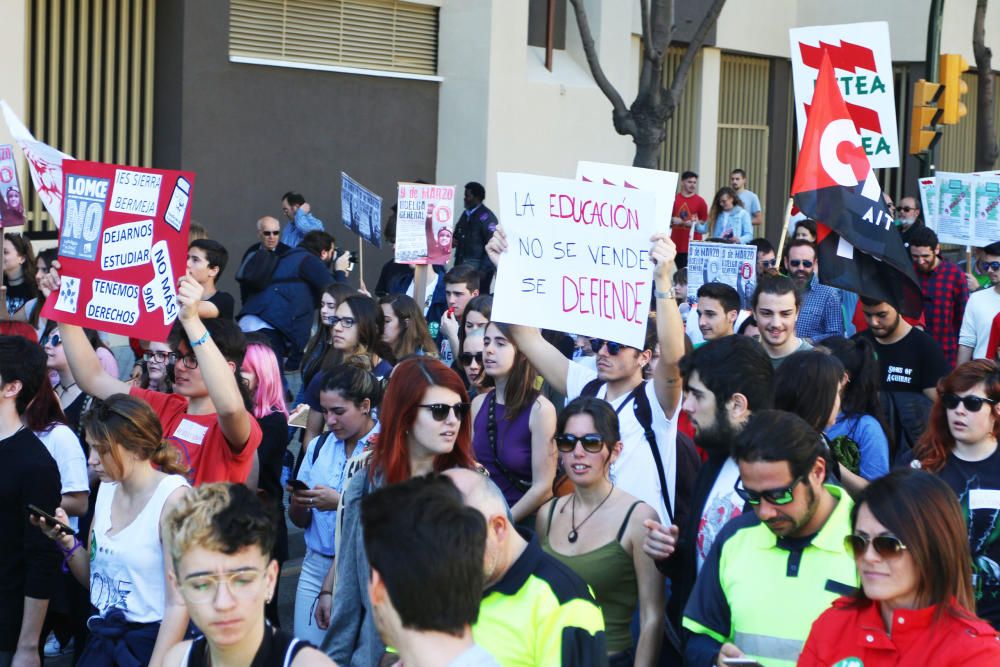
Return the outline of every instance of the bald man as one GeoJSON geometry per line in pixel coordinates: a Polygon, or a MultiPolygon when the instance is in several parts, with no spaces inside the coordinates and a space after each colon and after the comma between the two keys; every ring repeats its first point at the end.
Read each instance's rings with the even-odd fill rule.
{"type": "Polygon", "coordinates": [[[601,612],[585,583],[571,570],[543,552],[536,537],[529,531],[520,531],[511,522],[509,508],[500,489],[486,476],[463,468],[445,471],[462,493],[465,503],[481,512],[488,523],[484,561],[485,585],[477,623],[473,627],[474,641],[489,652],[503,665],[605,665],[607,652],[601,612]],[[536,619],[546,619],[545,623],[538,624],[536,619]]]}

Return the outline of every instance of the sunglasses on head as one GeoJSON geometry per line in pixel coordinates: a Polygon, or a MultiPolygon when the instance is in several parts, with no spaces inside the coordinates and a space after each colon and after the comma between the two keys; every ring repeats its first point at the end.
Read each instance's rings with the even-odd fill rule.
{"type": "Polygon", "coordinates": [[[470,403],[459,403],[452,405],[439,403],[435,404],[422,404],[418,406],[430,410],[432,418],[436,421],[441,422],[445,421],[451,411],[454,411],[455,415],[458,420],[462,420],[467,413],[470,407],[470,403]]]}
{"type": "Polygon", "coordinates": [[[472,364],[474,360],[477,364],[482,365],[483,361],[483,352],[477,352],[473,353],[469,352],[464,352],[459,355],[460,362],[464,367],[472,364]]]}
{"type": "Polygon", "coordinates": [[[791,267],[796,268],[800,266],[808,269],[813,267],[814,263],[812,260],[791,260],[791,259],[787,261],[791,267]]]}
{"type": "Polygon", "coordinates": [[[609,355],[614,356],[618,354],[623,348],[628,347],[623,344],[596,338],[592,338],[590,341],[591,350],[595,353],[599,353],[602,347],[606,345],[609,355]]]}
{"type": "Polygon", "coordinates": [[[985,402],[991,405],[997,404],[997,400],[987,398],[973,395],[969,395],[961,397],[953,393],[946,393],[941,396],[942,403],[948,410],[955,410],[961,403],[970,412],[978,412],[982,407],[985,402]]]}
{"type": "Polygon", "coordinates": [[[856,559],[862,558],[867,551],[868,545],[871,544],[877,554],[881,557],[886,558],[897,557],[901,555],[907,548],[897,537],[887,535],[874,537],[870,538],[862,535],[853,534],[845,536],[844,541],[845,548],[851,551],[856,559]]]}
{"type": "Polygon", "coordinates": [[[44,347],[45,345],[50,344],[54,347],[57,347],[61,345],[61,338],[58,332],[54,332],[54,333],[43,335],[39,342],[44,347]]]}
{"type": "Polygon", "coordinates": [[[785,505],[791,503],[794,499],[794,488],[807,477],[803,475],[798,477],[787,487],[768,490],[758,492],[747,489],[742,486],[742,481],[739,477],[734,485],[734,490],[741,499],[753,506],[759,505],[762,499],[766,500],[773,505],[785,505]]]}
{"type": "Polygon", "coordinates": [[[605,443],[601,435],[595,433],[578,436],[572,434],[564,433],[555,436],[555,440],[558,451],[565,453],[569,453],[575,450],[578,441],[587,452],[594,453],[600,452],[604,447],[605,443]]]}
{"type": "Polygon", "coordinates": [[[994,261],[990,262],[982,261],[978,263],[979,269],[981,272],[994,271],[1000,271],[1000,261],[994,261]]]}

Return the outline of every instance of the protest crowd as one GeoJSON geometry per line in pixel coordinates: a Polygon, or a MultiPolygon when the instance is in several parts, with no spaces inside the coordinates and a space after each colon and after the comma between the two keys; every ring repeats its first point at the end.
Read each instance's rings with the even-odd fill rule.
{"type": "MultiPolygon", "coordinates": [[[[654,198],[638,187],[626,206],[620,187],[600,201],[600,177],[576,185],[500,178],[516,211],[497,217],[480,182],[467,182],[455,225],[441,214],[455,188],[400,182],[400,200],[381,227],[360,198],[339,233],[381,238],[396,249],[372,289],[352,274],[356,263],[301,193],[287,191],[257,223],[250,247],[230,247],[185,216],[191,182],[178,177],[164,220],[187,238],[185,269],[171,276],[159,241],[138,251],[121,246],[151,235],[152,220],[103,237],[126,265],[154,264],[157,281],[141,289],[142,308],[174,315],[165,343],[134,336],[114,355],[100,321],[138,317],[139,287],[95,277],[88,323],[74,317],[81,281],[72,273],[93,247],[71,242],[72,221],[65,220],[59,248],[36,252],[25,235],[4,233],[0,333],[0,623],[0,666],[32,667],[61,654],[82,667],[246,666],[461,667],[723,665],[1000,665],[1000,239],[972,250],[963,268],[948,258],[914,196],[870,200],[868,214],[886,224],[853,234],[842,188],[818,187],[807,134],[792,190],[797,208],[780,240],[757,237],[764,215],[749,174],[737,167],[709,204],[697,194],[698,174],[680,173],[668,225],[644,226],[654,198]],[[561,276],[562,311],[533,307],[556,289],[541,274],[515,273],[555,249],[549,264],[581,257],[611,272],[561,276]],[[295,584],[293,618],[278,616],[277,592],[290,556],[290,525],[301,529],[306,549],[295,584]],[[567,233],[544,248],[524,232],[541,201],[567,233]],[[586,238],[630,238],[627,245],[583,246],[586,238]],[[236,277],[238,296],[217,287],[227,268],[236,277]],[[846,261],[837,239],[858,247],[846,261]]],[[[144,175],[133,186],[160,188],[160,180],[144,175]]]]}

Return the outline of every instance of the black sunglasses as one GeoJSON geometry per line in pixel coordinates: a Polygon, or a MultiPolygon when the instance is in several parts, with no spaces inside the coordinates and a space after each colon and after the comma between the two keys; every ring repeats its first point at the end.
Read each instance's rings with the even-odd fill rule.
{"type": "Polygon", "coordinates": [[[452,405],[438,403],[436,404],[422,404],[418,406],[430,410],[432,418],[436,421],[441,422],[445,421],[451,411],[454,411],[456,418],[462,420],[468,412],[470,407],[470,403],[459,403],[452,405]]]}
{"type": "Polygon", "coordinates": [[[605,444],[601,435],[594,433],[581,436],[565,433],[555,435],[555,440],[558,451],[565,453],[569,453],[575,450],[578,441],[587,452],[594,453],[600,452],[604,448],[605,444]]]}
{"type": "Polygon", "coordinates": [[[262,231],[261,234],[265,236],[278,236],[280,235],[280,231],[262,231]]]}
{"type": "Polygon", "coordinates": [[[802,266],[805,268],[812,268],[815,263],[811,260],[799,260],[788,260],[789,265],[794,268],[799,268],[797,267],[802,266]]]}
{"type": "Polygon", "coordinates": [[[856,559],[862,558],[866,552],[869,544],[869,542],[879,556],[884,558],[899,557],[907,548],[899,539],[893,536],[884,535],[871,538],[861,535],[853,534],[845,536],[844,541],[845,548],[851,551],[856,559]]]}
{"type": "Polygon", "coordinates": [[[981,272],[994,271],[1000,270],[1000,261],[994,261],[990,262],[982,261],[978,263],[978,265],[981,272]]]}
{"type": "Polygon", "coordinates": [[[794,488],[807,477],[804,475],[798,477],[787,487],[768,490],[758,492],[747,489],[742,486],[742,481],[739,477],[734,485],[734,489],[738,496],[746,502],[753,506],[758,506],[763,498],[773,505],[785,505],[791,503],[794,499],[794,488]]]}
{"type": "Polygon", "coordinates": [[[775,259],[772,259],[768,260],[763,260],[761,263],[764,268],[773,268],[776,266],[777,260],[775,259]]]}
{"type": "Polygon", "coordinates": [[[478,352],[474,353],[468,352],[464,352],[459,355],[460,362],[464,367],[472,364],[474,360],[478,365],[483,365],[483,352],[478,352]]]}
{"type": "Polygon", "coordinates": [[[590,341],[590,347],[595,354],[599,352],[604,345],[606,344],[609,355],[614,356],[618,354],[626,346],[620,343],[605,340],[597,338],[592,338],[590,341]]]}
{"type": "Polygon", "coordinates": [[[970,412],[978,412],[982,407],[985,402],[991,405],[997,404],[997,400],[987,398],[973,395],[961,397],[953,393],[946,393],[941,396],[942,402],[947,409],[952,410],[956,409],[960,403],[970,412]]]}
{"type": "Polygon", "coordinates": [[[58,332],[54,332],[50,334],[43,335],[39,342],[42,347],[50,343],[53,347],[57,347],[61,345],[61,338],[58,332]]]}

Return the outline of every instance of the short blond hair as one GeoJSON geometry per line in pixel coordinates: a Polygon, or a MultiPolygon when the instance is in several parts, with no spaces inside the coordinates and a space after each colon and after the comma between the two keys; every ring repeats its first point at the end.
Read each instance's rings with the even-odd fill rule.
{"type": "Polygon", "coordinates": [[[249,546],[258,546],[263,554],[270,556],[275,542],[275,526],[274,521],[255,494],[243,484],[213,483],[197,487],[184,496],[167,518],[167,526],[171,536],[171,553],[176,567],[185,552],[198,547],[231,555],[249,546]]]}

